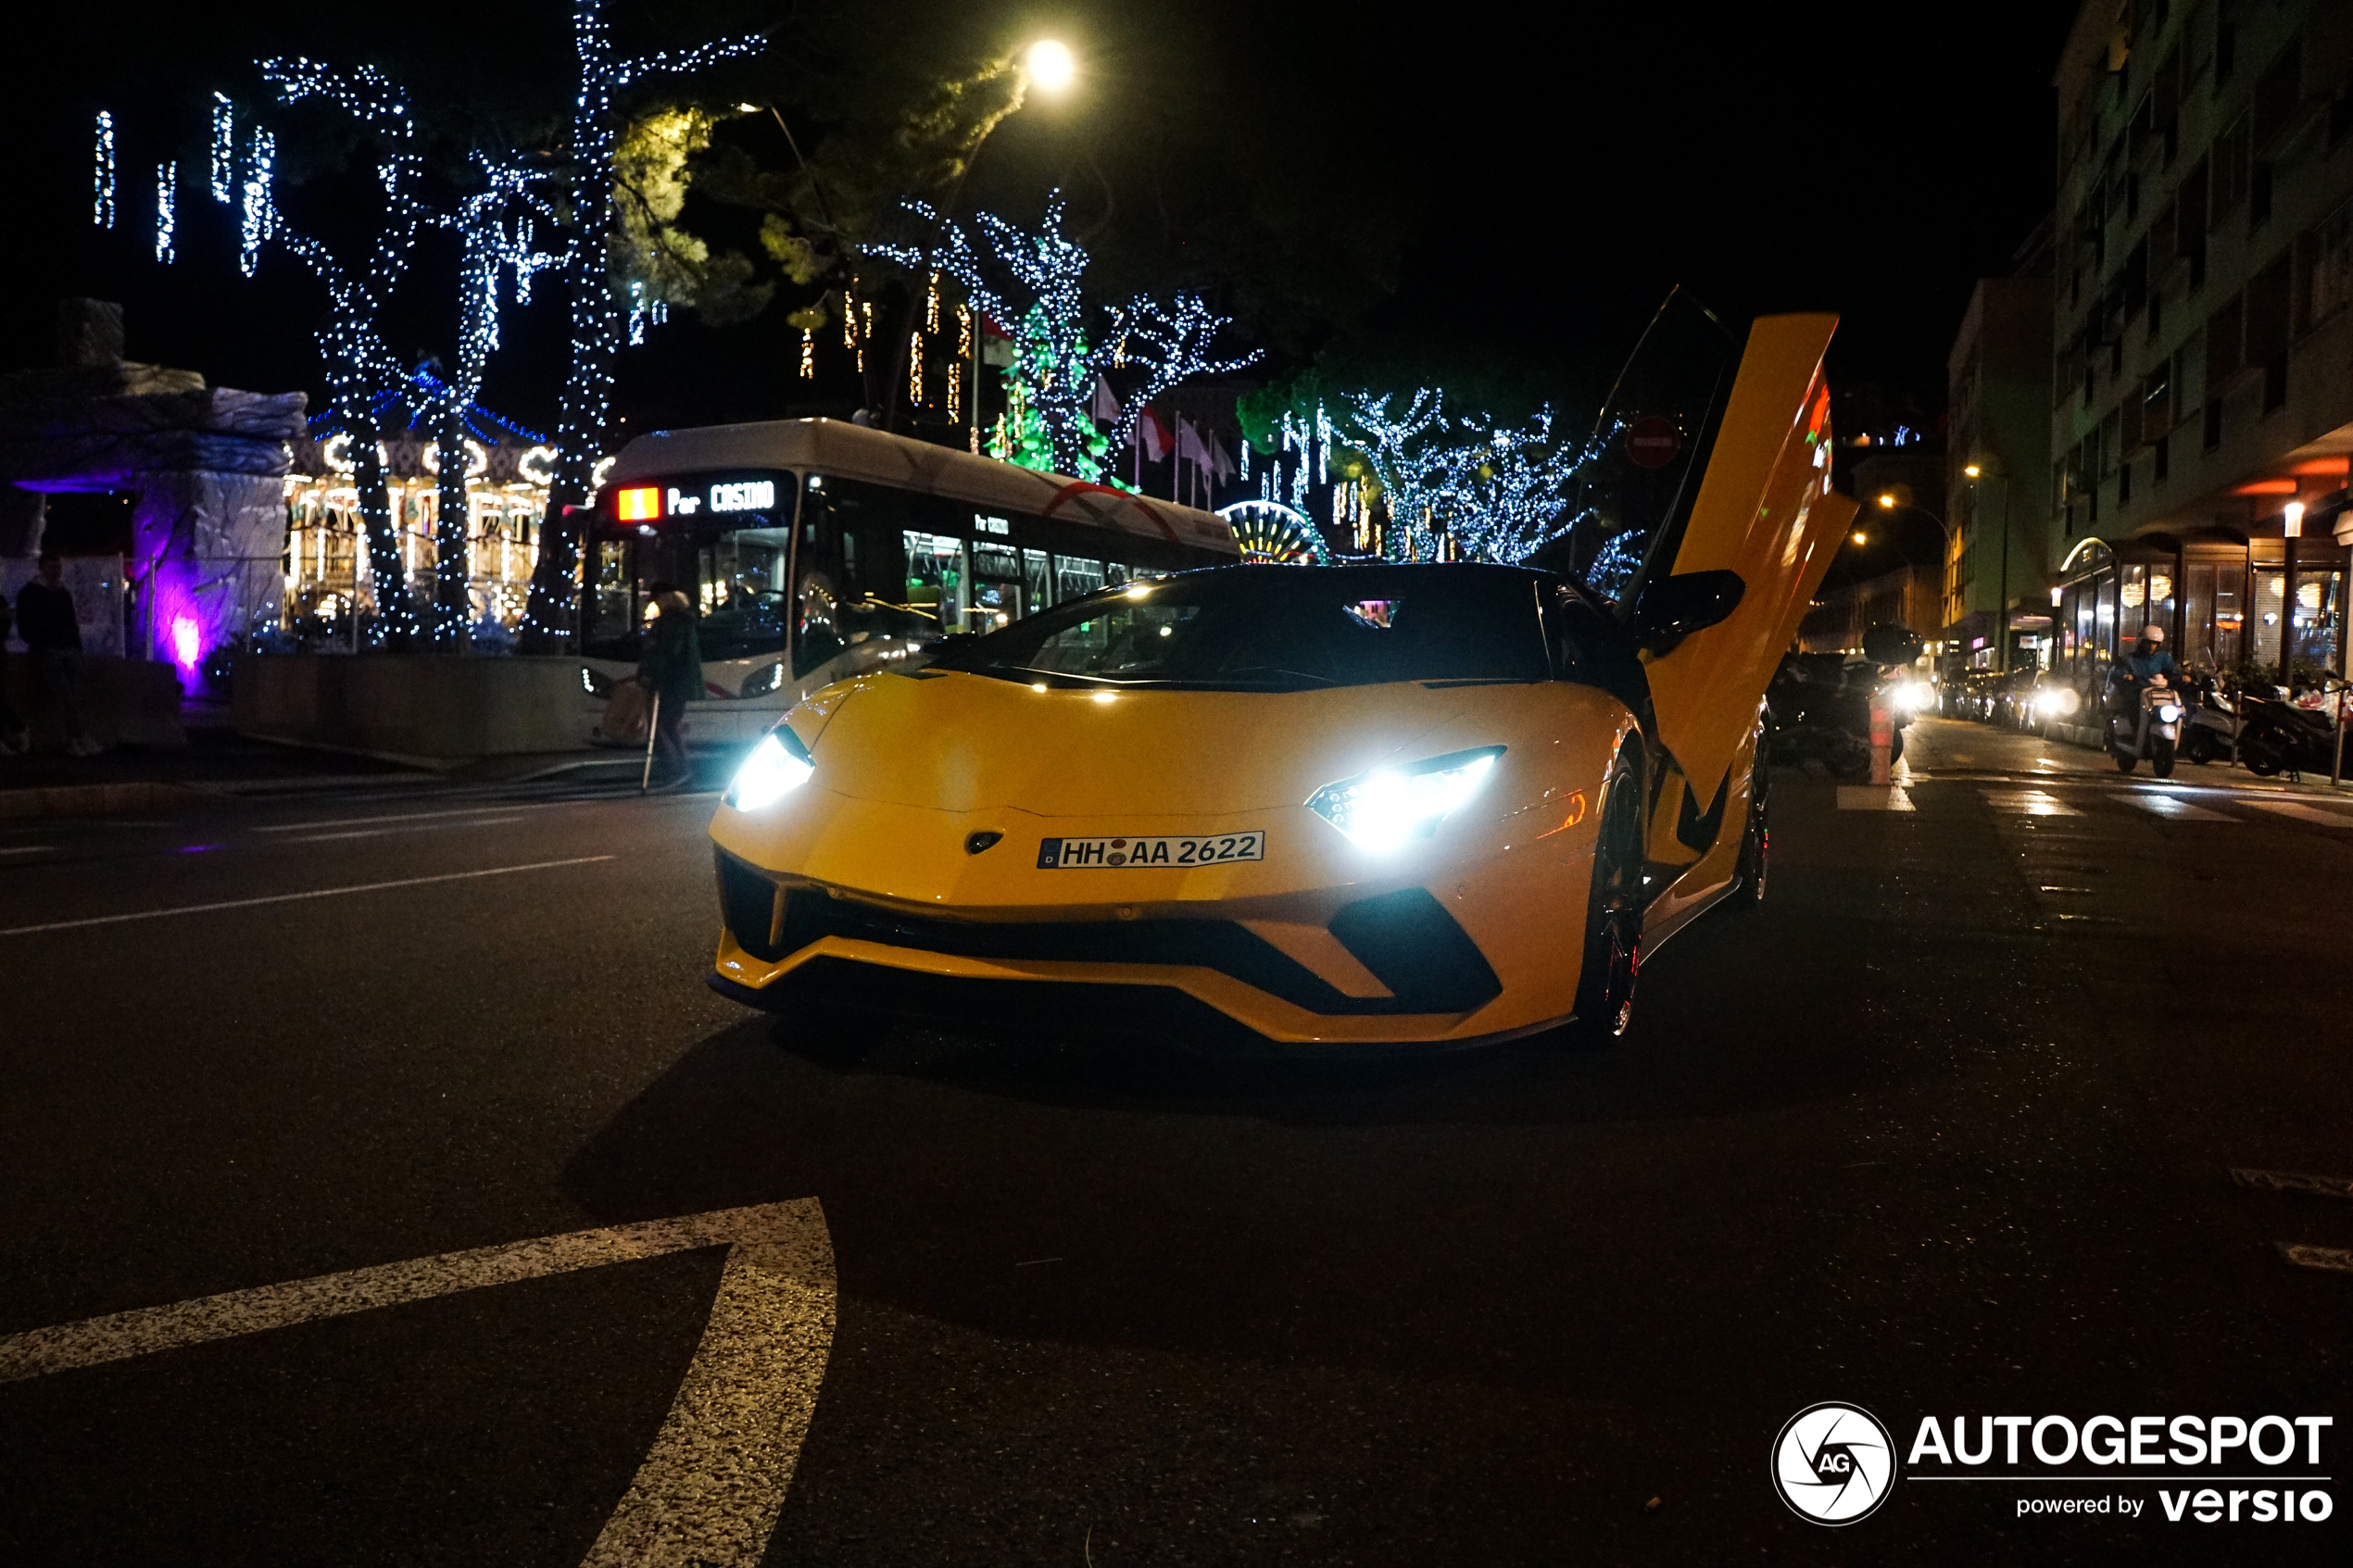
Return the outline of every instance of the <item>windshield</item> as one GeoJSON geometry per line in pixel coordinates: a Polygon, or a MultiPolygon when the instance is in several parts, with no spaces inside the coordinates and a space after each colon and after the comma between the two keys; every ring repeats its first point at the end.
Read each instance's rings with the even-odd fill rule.
{"type": "Polygon", "coordinates": [[[935,666],[1012,679],[1171,686],[1202,689],[1295,690],[1407,681],[1548,679],[1550,671],[1535,589],[1540,575],[1513,568],[1459,565],[1321,568],[1251,566],[1213,569],[1094,595],[1044,611],[942,652],[935,666]]]}

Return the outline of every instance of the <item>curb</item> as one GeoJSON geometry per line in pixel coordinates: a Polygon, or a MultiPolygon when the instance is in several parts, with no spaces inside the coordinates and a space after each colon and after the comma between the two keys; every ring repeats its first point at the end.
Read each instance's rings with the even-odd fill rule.
{"type": "Polygon", "coordinates": [[[124,783],[0,790],[0,820],[57,816],[93,816],[156,809],[170,809],[200,798],[199,792],[182,786],[147,782],[124,783]]]}

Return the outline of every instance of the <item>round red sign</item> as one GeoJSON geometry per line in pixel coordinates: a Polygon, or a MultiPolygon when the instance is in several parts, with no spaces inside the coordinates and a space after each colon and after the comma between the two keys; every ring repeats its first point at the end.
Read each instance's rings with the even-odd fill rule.
{"type": "Polygon", "coordinates": [[[1680,436],[1674,424],[1664,416],[1647,415],[1635,419],[1627,433],[1625,444],[1628,458],[1641,468],[1655,470],[1667,466],[1680,451],[1680,436]]]}

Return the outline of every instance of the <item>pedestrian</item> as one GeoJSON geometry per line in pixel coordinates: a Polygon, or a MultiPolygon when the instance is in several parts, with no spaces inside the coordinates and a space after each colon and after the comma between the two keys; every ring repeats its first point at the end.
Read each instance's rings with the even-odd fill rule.
{"type": "Polygon", "coordinates": [[[661,581],[651,584],[651,621],[637,674],[658,705],[652,739],[655,755],[662,763],[663,778],[656,787],[666,790],[684,789],[691,777],[683,729],[687,704],[704,695],[697,621],[687,596],[673,584],[661,581]]]}
{"type": "Polygon", "coordinates": [[[90,756],[101,749],[83,730],[79,700],[82,671],[82,648],[77,614],[70,591],[62,583],[62,561],[54,551],[44,551],[38,561],[39,575],[20,591],[15,607],[19,633],[31,655],[37,684],[56,725],[62,749],[72,756],[90,756]]]}
{"type": "Polygon", "coordinates": [[[29,746],[24,724],[7,701],[9,658],[6,646],[13,628],[12,610],[4,594],[0,594],[0,756],[21,755],[29,746]]]}

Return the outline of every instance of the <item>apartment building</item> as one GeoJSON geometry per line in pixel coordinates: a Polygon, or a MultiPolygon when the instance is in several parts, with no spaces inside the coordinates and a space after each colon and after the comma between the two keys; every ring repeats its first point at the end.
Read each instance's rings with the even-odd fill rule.
{"type": "Polygon", "coordinates": [[[2089,691],[2108,660],[2148,621],[2168,626],[2184,660],[2290,682],[2344,669],[2347,469],[2353,458],[2353,5],[2338,0],[2092,0],[2080,10],[2058,67],[2059,157],[2052,333],[2048,557],[2054,571],[2052,662],[2089,691]]]}

